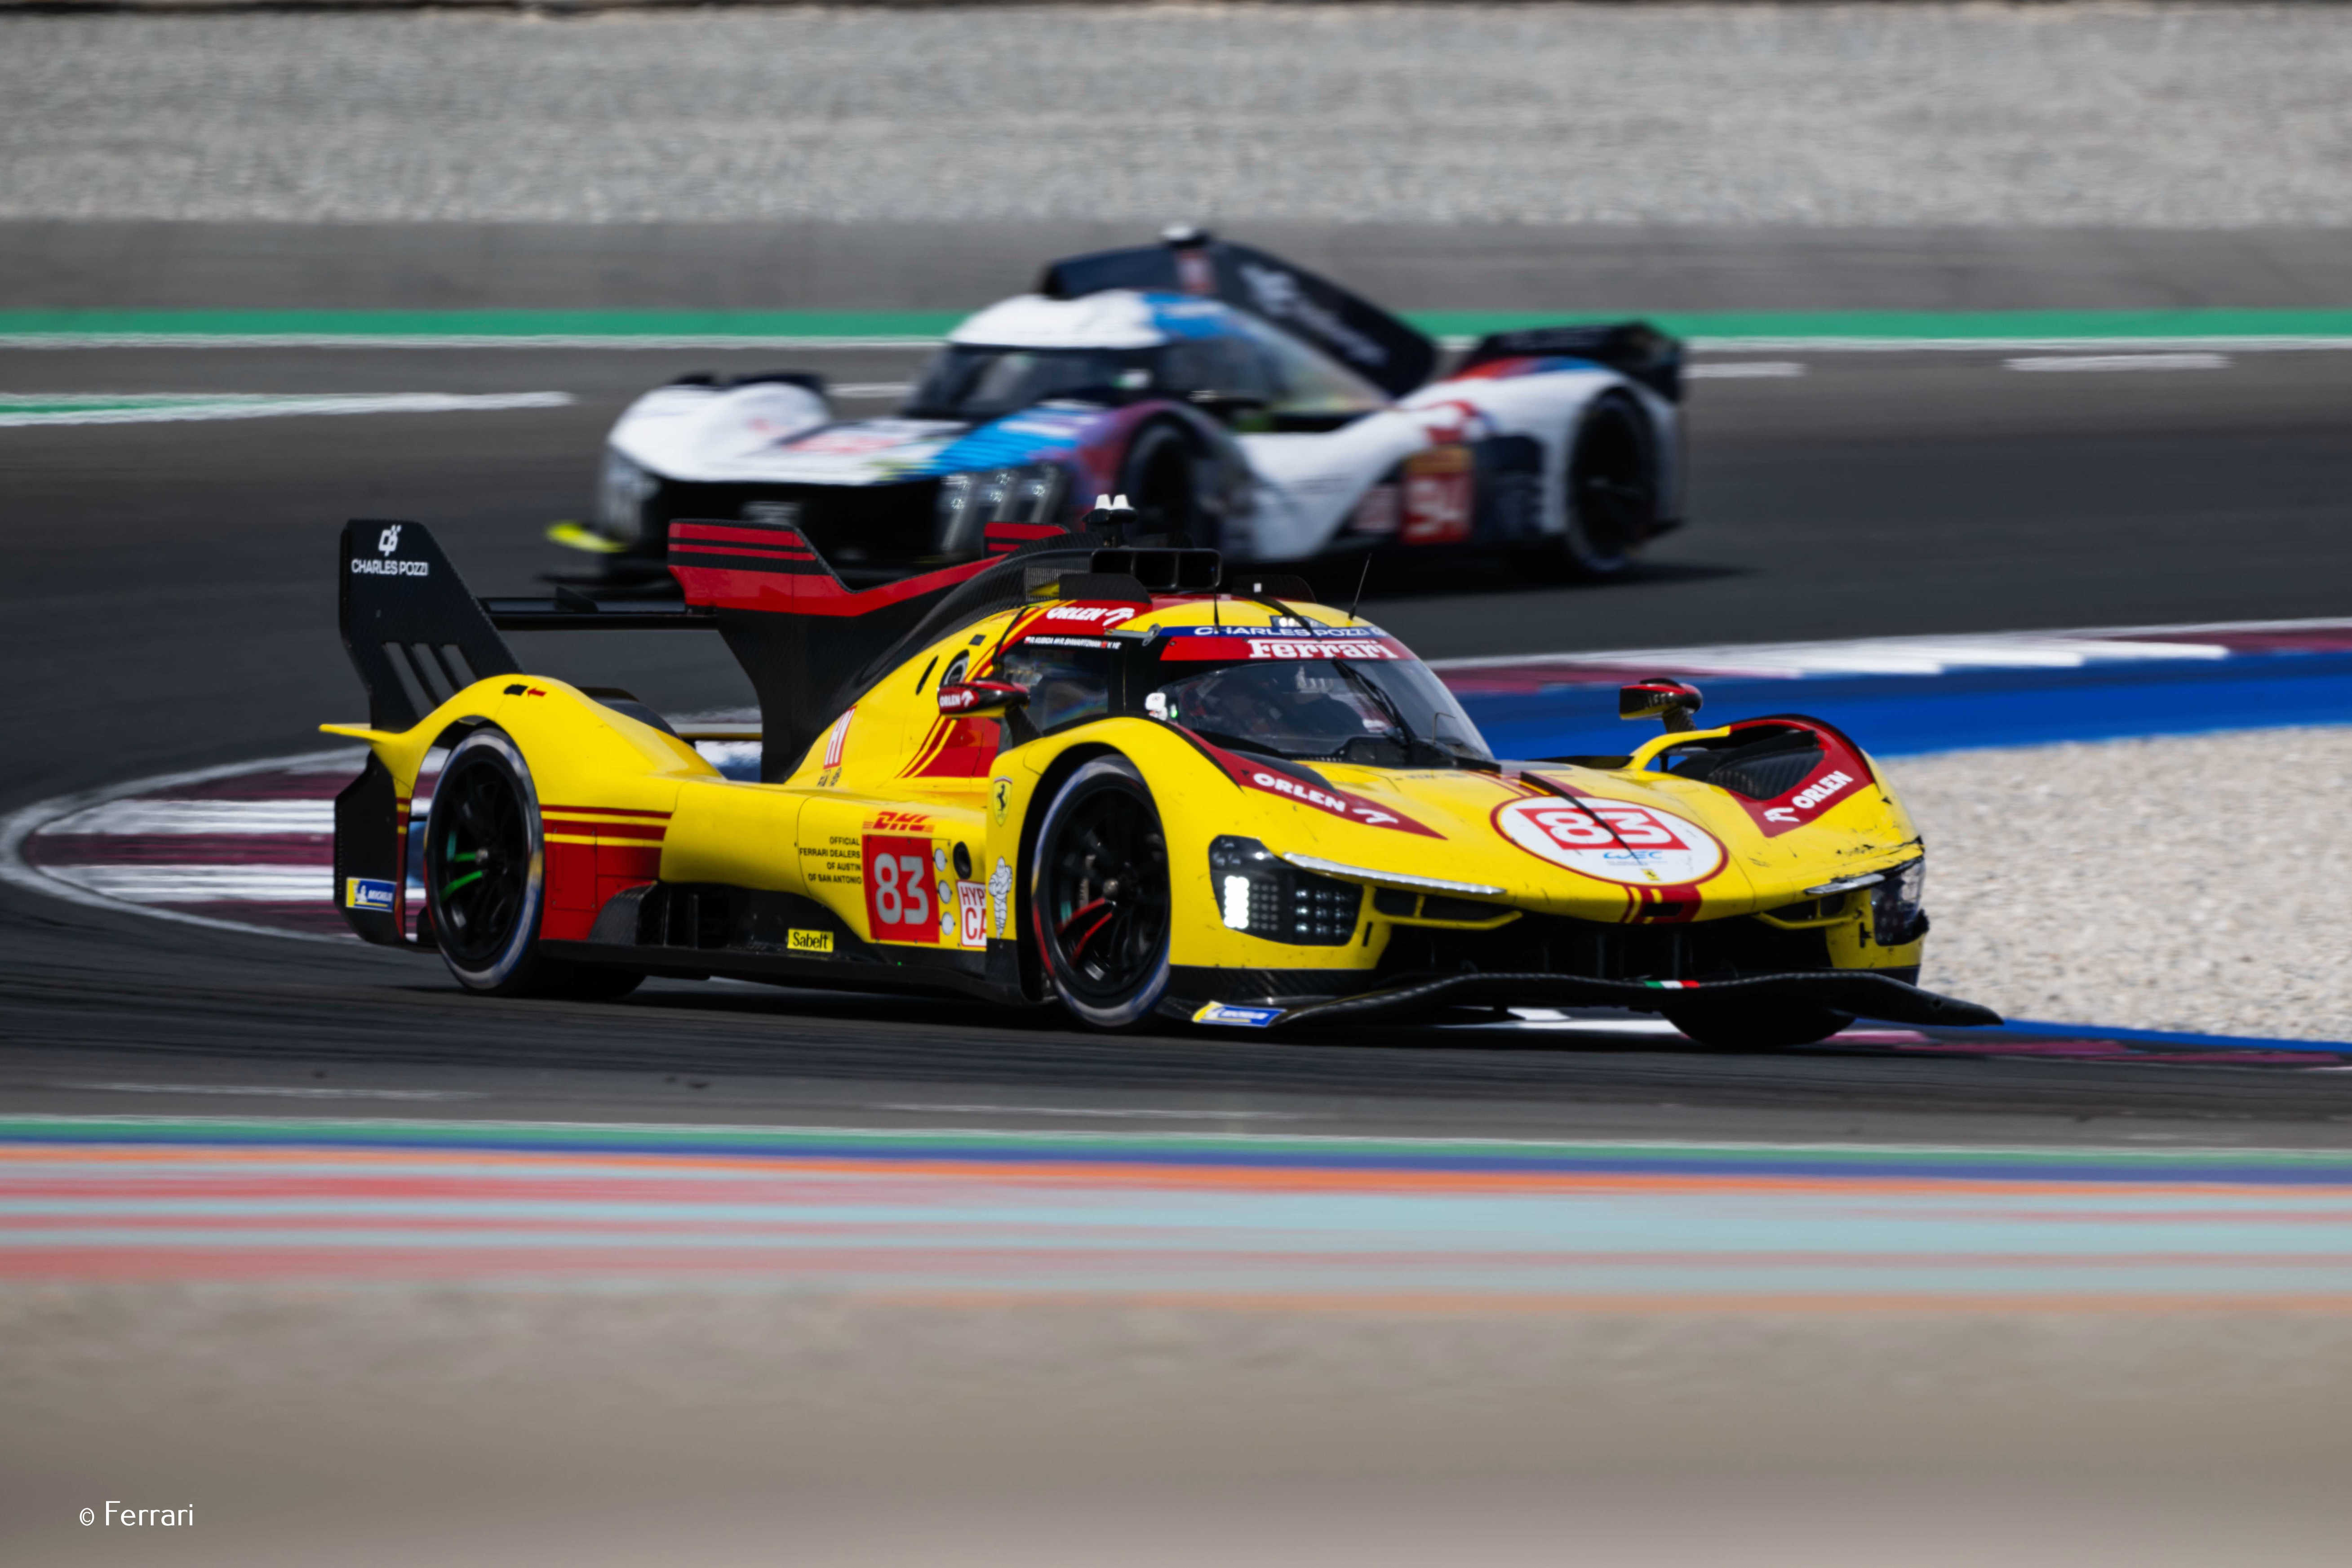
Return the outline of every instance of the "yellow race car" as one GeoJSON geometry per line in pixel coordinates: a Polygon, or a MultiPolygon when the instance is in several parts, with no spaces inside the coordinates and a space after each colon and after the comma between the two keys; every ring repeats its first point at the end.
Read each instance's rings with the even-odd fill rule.
{"type": "Polygon", "coordinates": [[[1395,638],[1285,577],[1226,574],[1215,552],[1121,544],[1117,508],[1098,509],[1085,532],[999,523],[987,559],[860,591],[846,587],[794,527],[737,521],[673,523],[668,555],[684,605],[474,598],[420,524],[353,521],[339,558],[344,639],[371,699],[370,723],[321,726],[367,742],[371,759],[336,802],[336,897],[367,941],[437,951],[462,986],[486,993],[618,996],[650,974],[962,994],[1014,1007],[1055,1005],[1103,1029],[1168,1020],[1256,1027],[1507,1005],[1603,1005],[1662,1014],[1699,1041],[1738,1047],[1811,1043],[1862,1016],[1936,1025],[1997,1024],[1993,1013],[1920,988],[1922,842],[1866,755],[1827,723],[1782,716],[1694,728],[1698,693],[1669,679],[1628,686],[1622,711],[1665,724],[1624,756],[1497,761],[1446,688],[1395,638]],[[534,627],[716,630],[745,668],[761,703],[758,728],[675,724],[625,693],[522,672],[499,631],[534,627]]]}

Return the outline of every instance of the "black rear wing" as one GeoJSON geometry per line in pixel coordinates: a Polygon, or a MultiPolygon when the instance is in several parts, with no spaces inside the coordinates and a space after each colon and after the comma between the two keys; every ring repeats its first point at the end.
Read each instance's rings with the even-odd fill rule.
{"type": "Polygon", "coordinates": [[[1258,317],[1322,351],[1396,397],[1425,384],[1437,363],[1438,345],[1420,331],[1334,283],[1269,253],[1214,237],[1202,229],[1181,227],[1170,230],[1162,244],[1066,258],[1046,266],[1037,290],[1052,298],[1075,298],[1109,289],[1160,289],[1206,296],[1258,317]]]}
{"type": "Polygon", "coordinates": [[[670,563],[683,592],[682,605],[602,599],[564,587],[550,597],[474,597],[424,524],[357,519],[344,526],[339,566],[342,639],[369,697],[370,727],[389,731],[411,729],[457,692],[479,679],[522,671],[500,632],[520,630],[710,630],[719,632],[751,680],[761,707],[761,780],[784,779],[825,727],[890,667],[900,647],[946,632],[948,623],[1055,594],[1063,574],[1106,571],[1168,591],[1214,587],[1220,570],[1214,552],[1137,548],[1095,550],[1101,534],[994,541],[998,553],[899,581],[851,590],[795,526],[743,521],[680,520],[671,525],[670,563]]]}
{"type": "Polygon", "coordinates": [[[1453,370],[1456,374],[1481,364],[1513,357],[1568,356],[1589,360],[1618,372],[1675,403],[1682,401],[1684,343],[1644,321],[1608,323],[1568,324],[1521,329],[1491,334],[1479,340],[1453,370]]]}

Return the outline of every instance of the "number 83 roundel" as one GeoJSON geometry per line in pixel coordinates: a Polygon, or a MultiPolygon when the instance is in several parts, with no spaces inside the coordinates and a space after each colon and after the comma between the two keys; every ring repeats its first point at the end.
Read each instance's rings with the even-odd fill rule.
{"type": "Polygon", "coordinates": [[[1598,879],[1628,884],[1677,885],[1698,881],[1717,872],[1726,855],[1719,841],[1695,823],[1654,806],[1603,797],[1538,796],[1508,802],[1496,809],[1494,819],[1498,831],[1520,847],[1550,863],[1598,879]]]}
{"type": "Polygon", "coordinates": [[[868,834],[864,839],[866,900],[870,931],[874,940],[936,943],[939,939],[939,914],[931,887],[932,846],[926,837],[868,834]]]}

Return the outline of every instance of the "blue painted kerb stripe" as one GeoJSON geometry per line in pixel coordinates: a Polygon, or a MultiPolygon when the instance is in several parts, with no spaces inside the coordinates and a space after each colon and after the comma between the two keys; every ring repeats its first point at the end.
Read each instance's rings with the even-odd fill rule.
{"type": "MultiPolygon", "coordinates": [[[[1938,676],[1864,676],[1789,679],[1700,678],[1706,721],[1797,711],[1836,724],[1874,755],[1890,756],[1979,748],[2290,726],[2352,724],[2352,652],[2239,654],[2222,660],[2169,660],[2049,669],[1962,670],[1938,676]]],[[[1623,752],[1653,731],[1618,720],[1615,684],[1562,686],[1534,694],[1465,694],[1461,700],[1499,755],[1520,758],[1623,752]]]]}

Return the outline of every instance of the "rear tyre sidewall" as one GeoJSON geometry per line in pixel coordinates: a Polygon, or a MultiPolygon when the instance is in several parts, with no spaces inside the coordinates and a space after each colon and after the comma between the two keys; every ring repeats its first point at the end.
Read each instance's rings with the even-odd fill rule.
{"type": "Polygon", "coordinates": [[[1577,425],[1562,475],[1563,531],[1557,541],[1557,566],[1568,575],[1590,579],[1615,577],[1630,571],[1658,519],[1656,437],[1644,415],[1622,394],[1608,393],[1596,399],[1577,425]],[[1601,494],[1595,481],[1632,490],[1635,496],[1601,494]]]}
{"type": "Polygon", "coordinates": [[[1195,542],[1203,526],[1197,491],[1197,458],[1192,440],[1174,425],[1163,422],[1145,426],[1133,438],[1121,468],[1123,490],[1138,512],[1138,531],[1195,542]]]}
{"type": "Polygon", "coordinates": [[[1168,873],[1164,829],[1153,798],[1139,772],[1123,757],[1105,756],[1085,763],[1060,786],[1044,817],[1033,848],[1029,902],[1037,952],[1049,984],[1066,1009],[1082,1023],[1102,1029],[1128,1029],[1149,1018],[1165,994],[1171,978],[1171,892],[1168,873]],[[1159,846],[1158,889],[1145,889],[1144,899],[1158,898],[1156,951],[1132,977],[1116,987],[1088,983],[1073,962],[1055,930],[1057,893],[1055,866],[1064,836],[1082,811],[1103,794],[1125,794],[1139,807],[1148,834],[1159,846]]]}
{"type": "Polygon", "coordinates": [[[427,821],[424,873],[428,910],[445,963],[462,986],[481,994],[562,996],[579,999],[614,999],[635,989],[644,977],[635,972],[555,960],[539,952],[538,936],[545,899],[544,837],[539,805],[529,766],[510,737],[494,727],[483,727],[466,736],[452,751],[441,773],[427,821]],[[478,789],[504,793],[520,820],[512,824],[522,866],[520,894],[503,929],[480,943],[451,940],[456,926],[446,893],[448,883],[466,868],[449,864],[454,814],[465,795],[478,789]]]}

